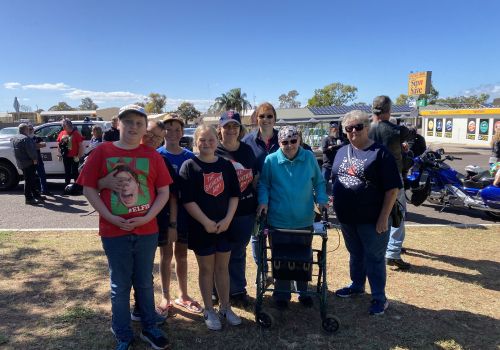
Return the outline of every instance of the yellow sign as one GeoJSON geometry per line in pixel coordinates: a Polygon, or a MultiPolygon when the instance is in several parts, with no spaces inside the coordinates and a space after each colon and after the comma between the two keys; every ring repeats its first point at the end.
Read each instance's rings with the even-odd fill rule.
{"type": "Polygon", "coordinates": [[[436,110],[420,110],[419,114],[424,116],[445,115],[466,115],[489,114],[500,114],[500,108],[485,108],[483,109],[458,109],[436,110]]]}
{"type": "Polygon", "coordinates": [[[425,72],[421,72],[413,73],[409,74],[408,89],[408,96],[412,96],[424,94],[430,94],[431,76],[431,71],[427,71],[425,72]]]}

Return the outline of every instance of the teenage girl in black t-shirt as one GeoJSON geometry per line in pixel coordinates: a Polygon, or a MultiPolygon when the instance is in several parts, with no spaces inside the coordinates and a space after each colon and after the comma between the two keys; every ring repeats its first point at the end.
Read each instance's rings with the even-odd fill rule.
{"type": "Polygon", "coordinates": [[[180,198],[190,216],[189,227],[188,247],[195,252],[199,268],[199,283],[204,305],[204,319],[208,328],[212,330],[218,330],[222,328],[220,318],[224,318],[228,324],[235,325],[241,324],[241,319],[231,311],[229,303],[229,280],[228,265],[231,252],[231,247],[228,240],[228,230],[237,208],[240,195],[240,189],[235,169],[229,161],[215,155],[215,151],[217,147],[217,136],[214,127],[203,125],[197,128],[194,135],[195,143],[200,152],[198,156],[183,163],[180,171],[181,185],[180,198]],[[215,278],[216,287],[220,300],[219,317],[215,312],[211,297],[215,278]]]}

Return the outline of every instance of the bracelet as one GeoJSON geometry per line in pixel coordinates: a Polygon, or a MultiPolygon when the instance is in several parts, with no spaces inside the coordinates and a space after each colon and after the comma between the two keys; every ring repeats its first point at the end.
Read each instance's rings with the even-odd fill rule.
{"type": "Polygon", "coordinates": [[[177,227],[177,223],[175,222],[170,222],[169,224],[169,228],[173,228],[176,229],[177,227]]]}

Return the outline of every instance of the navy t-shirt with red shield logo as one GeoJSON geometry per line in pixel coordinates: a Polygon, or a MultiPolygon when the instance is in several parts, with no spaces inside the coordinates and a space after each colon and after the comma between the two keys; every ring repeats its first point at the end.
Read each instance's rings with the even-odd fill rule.
{"type": "MultiPolygon", "coordinates": [[[[226,216],[229,204],[230,197],[240,197],[240,186],[235,168],[228,160],[219,157],[214,163],[206,163],[197,158],[190,159],[184,162],[179,172],[180,180],[180,198],[183,203],[195,202],[207,217],[216,222],[220,221],[226,216]]],[[[212,234],[206,232],[202,224],[189,216],[189,234],[188,245],[191,250],[213,244],[218,235],[224,235],[228,233],[212,234]]]]}
{"type": "Polygon", "coordinates": [[[244,143],[241,143],[238,149],[234,151],[229,151],[220,144],[216,150],[216,154],[230,161],[236,170],[240,186],[241,196],[235,216],[239,216],[255,214],[257,206],[257,198],[256,191],[252,184],[257,172],[257,161],[255,156],[251,147],[244,143]]]}

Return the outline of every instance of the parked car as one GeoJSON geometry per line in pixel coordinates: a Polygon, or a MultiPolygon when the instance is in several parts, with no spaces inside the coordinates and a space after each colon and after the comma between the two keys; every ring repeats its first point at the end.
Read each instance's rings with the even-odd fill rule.
{"type": "Polygon", "coordinates": [[[10,139],[10,138],[18,133],[18,127],[6,127],[1,129],[0,130],[0,139],[4,139],[6,138],[10,139]]]}
{"type": "MultiPolygon", "coordinates": [[[[44,161],[46,173],[48,178],[61,177],[64,173],[64,166],[62,161],[58,160],[58,150],[57,135],[61,132],[62,128],[61,122],[51,122],[35,127],[35,135],[40,137],[46,142],[46,146],[40,149],[42,158],[44,161]]],[[[22,177],[22,171],[17,168],[12,145],[10,140],[13,135],[7,139],[0,139],[0,190],[6,190],[17,186],[22,177]]],[[[91,130],[93,125],[100,125],[104,131],[108,130],[111,126],[110,122],[96,121],[73,121],[73,124],[82,135],[84,139],[83,145],[87,150],[91,137],[91,130]]]]}
{"type": "Polygon", "coordinates": [[[194,139],[194,133],[196,129],[197,128],[185,128],[184,131],[184,135],[181,139],[179,143],[180,143],[180,146],[188,149],[192,151],[193,151],[194,139]]]}

